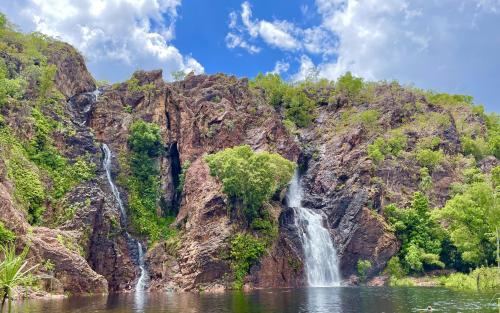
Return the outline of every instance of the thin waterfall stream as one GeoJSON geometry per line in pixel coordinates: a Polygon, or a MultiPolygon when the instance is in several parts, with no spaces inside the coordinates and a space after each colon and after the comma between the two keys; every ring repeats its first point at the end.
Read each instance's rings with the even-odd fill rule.
{"type": "MultiPolygon", "coordinates": [[[[107,179],[109,183],[110,187],[118,205],[120,210],[120,217],[121,223],[124,227],[127,223],[127,216],[125,208],[121,199],[120,194],[118,189],[114,183],[111,174],[111,163],[113,154],[110,149],[107,145],[103,143],[102,148],[104,155],[103,166],[106,172],[107,179]]],[[[140,276],[137,281],[135,288],[136,294],[141,295],[144,291],[147,283],[147,279],[148,273],[145,265],[143,248],[141,243],[130,235],[126,230],[125,235],[127,240],[131,246],[137,248],[137,253],[136,262],[140,270],[140,276]]]]}
{"type": "Polygon", "coordinates": [[[288,190],[287,197],[288,206],[294,209],[295,213],[295,224],[299,233],[303,249],[305,261],[305,267],[308,285],[312,287],[327,287],[340,286],[341,279],[339,270],[337,253],[333,241],[329,232],[325,227],[323,223],[324,218],[321,214],[302,206],[303,192],[298,171],[296,171],[294,175],[288,190]]]}

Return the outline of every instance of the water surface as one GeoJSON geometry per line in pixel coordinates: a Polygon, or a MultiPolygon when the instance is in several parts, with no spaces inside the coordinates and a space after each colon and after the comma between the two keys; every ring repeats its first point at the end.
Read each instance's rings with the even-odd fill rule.
{"type": "Polygon", "coordinates": [[[146,294],[144,299],[138,299],[132,294],[125,294],[106,296],[77,297],[61,300],[34,300],[22,302],[18,302],[14,309],[14,313],[158,313],[223,313],[227,312],[244,313],[278,313],[295,312],[328,313],[335,312],[350,313],[371,312],[386,313],[425,312],[426,307],[431,304],[436,312],[474,312],[479,313],[498,312],[494,298],[494,293],[483,293],[436,288],[413,287],[409,288],[388,288],[383,287],[369,288],[335,287],[331,288],[311,288],[288,290],[260,290],[247,293],[241,292],[228,292],[220,294],[170,293],[164,293],[146,294]]]}

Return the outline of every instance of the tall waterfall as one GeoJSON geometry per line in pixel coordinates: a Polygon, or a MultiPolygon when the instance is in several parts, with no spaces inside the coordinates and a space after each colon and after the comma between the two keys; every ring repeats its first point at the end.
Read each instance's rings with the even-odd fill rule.
{"type": "MultiPolygon", "coordinates": [[[[102,149],[104,153],[103,167],[105,168],[107,178],[113,194],[115,198],[120,210],[120,215],[121,223],[124,227],[127,223],[127,217],[126,213],[125,208],[121,199],[119,191],[113,181],[111,175],[111,167],[112,153],[110,149],[106,144],[102,144],[102,149]]],[[[146,286],[148,273],[147,272],[145,265],[143,249],[142,245],[139,241],[135,239],[126,231],[125,234],[127,241],[131,246],[135,246],[137,250],[137,259],[135,260],[140,269],[140,276],[136,284],[135,288],[136,294],[142,294],[146,286]]]]}
{"type": "Polygon", "coordinates": [[[338,265],[338,257],[330,234],[323,224],[323,216],[320,214],[302,206],[303,192],[300,182],[298,171],[296,171],[289,187],[287,195],[288,206],[293,208],[295,212],[295,224],[299,233],[304,252],[306,273],[309,286],[318,287],[324,287],[339,286],[341,280],[338,265]]]}

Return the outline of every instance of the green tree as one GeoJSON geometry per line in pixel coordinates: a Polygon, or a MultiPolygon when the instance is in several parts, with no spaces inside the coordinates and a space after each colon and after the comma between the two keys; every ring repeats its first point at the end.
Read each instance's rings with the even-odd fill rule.
{"type": "Polygon", "coordinates": [[[308,96],[305,91],[303,84],[295,85],[290,84],[282,80],[278,74],[265,74],[259,73],[250,83],[251,88],[258,88],[263,89],[267,102],[275,108],[283,108],[285,118],[293,122],[299,127],[305,127],[309,125],[314,116],[315,103],[308,96]]]}
{"type": "Polygon", "coordinates": [[[250,221],[261,214],[260,209],[263,203],[269,200],[279,190],[285,188],[292,176],[296,165],[275,153],[263,152],[254,152],[249,145],[244,145],[226,149],[217,153],[205,156],[204,160],[209,166],[211,175],[219,178],[223,185],[223,191],[230,197],[239,199],[243,202],[245,214],[250,221]]]}
{"type": "Polygon", "coordinates": [[[250,86],[253,88],[260,88],[264,90],[266,99],[269,104],[277,108],[281,106],[283,102],[285,94],[289,88],[289,87],[281,78],[279,74],[265,74],[259,73],[254,80],[250,81],[250,86]]]}
{"type": "Polygon", "coordinates": [[[128,139],[128,143],[131,150],[136,153],[140,154],[144,154],[150,157],[157,157],[161,152],[163,147],[161,142],[161,138],[160,129],[158,125],[152,123],[148,123],[142,120],[138,120],[133,123],[130,129],[130,135],[128,139]]]}
{"type": "Polygon", "coordinates": [[[496,171],[494,169],[493,178],[476,174],[470,175],[465,185],[461,188],[460,192],[447,201],[445,207],[435,213],[437,217],[444,221],[447,225],[451,240],[461,254],[463,260],[477,266],[477,265],[495,262],[495,258],[496,231],[500,224],[500,205],[498,199],[498,188],[494,188],[496,171]]]}
{"type": "Polygon", "coordinates": [[[285,118],[292,121],[299,127],[305,127],[309,125],[313,119],[315,106],[314,102],[302,91],[295,88],[292,88],[287,91],[284,97],[285,105],[285,118]]]}
{"type": "Polygon", "coordinates": [[[425,266],[432,267],[444,267],[444,263],[440,260],[441,244],[444,234],[440,227],[431,216],[427,199],[421,192],[415,192],[410,206],[401,210],[394,205],[385,206],[384,213],[388,221],[395,231],[396,235],[401,242],[402,246],[399,254],[403,265],[406,270],[417,272],[423,271],[425,266]]]}

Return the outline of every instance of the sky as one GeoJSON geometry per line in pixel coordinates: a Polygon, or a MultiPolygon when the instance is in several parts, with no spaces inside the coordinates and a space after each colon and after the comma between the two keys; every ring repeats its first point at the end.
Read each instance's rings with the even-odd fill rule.
{"type": "Polygon", "coordinates": [[[500,112],[500,0],[242,0],[0,0],[0,10],[23,31],[38,31],[68,42],[74,46],[84,55],[88,66],[95,78],[114,82],[126,80],[137,69],[163,69],[165,80],[172,80],[171,72],[178,71],[212,74],[222,72],[243,77],[253,77],[260,72],[273,72],[292,82],[315,75],[333,80],[347,71],[369,80],[397,80],[404,84],[437,91],[473,95],[477,104],[484,104],[488,111],[500,112]]]}

